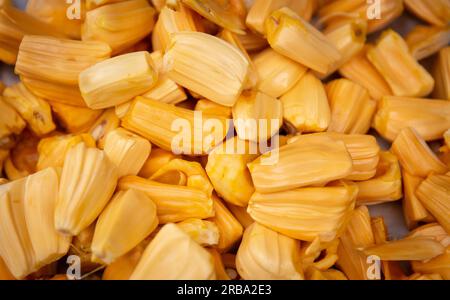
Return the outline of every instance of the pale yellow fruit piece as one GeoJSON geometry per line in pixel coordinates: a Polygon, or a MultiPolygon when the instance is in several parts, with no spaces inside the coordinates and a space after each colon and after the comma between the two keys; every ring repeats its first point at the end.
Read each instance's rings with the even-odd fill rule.
{"type": "Polygon", "coordinates": [[[110,199],[115,189],[117,182],[117,172],[116,168],[103,151],[95,148],[87,148],[84,143],[79,143],[67,152],[60,181],[58,201],[56,206],[55,215],[55,225],[57,230],[68,235],[76,235],[93,223],[99,215],[110,199]]]}
{"type": "Polygon", "coordinates": [[[246,229],[236,257],[236,262],[237,270],[241,277],[248,280],[299,280],[304,279],[299,254],[300,243],[293,239],[285,236],[256,223],[246,229]]]}
{"type": "Polygon", "coordinates": [[[129,279],[134,280],[159,280],[163,279],[170,280],[200,280],[215,279],[216,277],[213,257],[202,247],[196,243],[193,239],[174,224],[166,224],[158,233],[145,250],[136,268],[129,279]]]}
{"type": "Polygon", "coordinates": [[[121,191],[117,192],[101,214],[96,225],[91,247],[94,259],[109,264],[135,247],[149,235],[158,225],[157,209],[155,203],[146,195],[140,191],[129,189],[131,190],[121,191]]]}
{"type": "Polygon", "coordinates": [[[304,187],[286,191],[267,194],[256,192],[251,197],[247,211],[255,221],[283,234],[293,238],[308,241],[312,241],[317,237],[324,241],[330,241],[337,237],[342,231],[354,207],[358,190],[357,186],[352,183],[341,183],[337,186],[315,187],[304,187]]]}

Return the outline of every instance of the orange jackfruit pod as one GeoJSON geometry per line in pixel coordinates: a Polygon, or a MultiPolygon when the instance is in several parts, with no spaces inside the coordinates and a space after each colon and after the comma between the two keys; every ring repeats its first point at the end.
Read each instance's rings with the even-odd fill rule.
{"type": "Polygon", "coordinates": [[[111,198],[117,183],[117,171],[113,163],[109,160],[104,152],[100,150],[92,148],[87,148],[84,143],[80,143],[68,150],[65,160],[60,182],[59,193],[59,199],[56,206],[55,217],[55,221],[56,229],[65,234],[76,235],[93,223],[111,198]]]}
{"type": "Polygon", "coordinates": [[[151,152],[151,145],[149,141],[122,128],[118,128],[111,131],[106,135],[105,140],[104,151],[107,156],[116,166],[119,178],[128,175],[137,175],[151,152]]]}
{"type": "Polygon", "coordinates": [[[317,236],[323,241],[330,241],[337,237],[344,228],[347,221],[354,207],[358,189],[356,185],[352,183],[341,182],[336,185],[323,187],[305,187],[277,193],[263,194],[256,192],[251,197],[247,211],[255,221],[283,234],[300,240],[313,241],[317,236]]]}
{"type": "Polygon", "coordinates": [[[394,95],[398,96],[415,97],[423,97],[431,93],[434,87],[434,80],[424,67],[419,64],[410,52],[407,44],[400,35],[393,30],[389,29],[382,34],[376,45],[368,50],[367,57],[382,75],[388,83],[392,90],[394,95]]]}
{"type": "Polygon", "coordinates": [[[440,99],[445,99],[450,100],[450,47],[446,47],[441,49],[438,55],[438,57],[433,68],[433,76],[435,80],[435,89],[433,93],[433,97],[440,99]]]}
{"type": "Polygon", "coordinates": [[[416,25],[408,34],[405,39],[409,47],[411,53],[415,59],[420,60],[426,58],[435,54],[442,48],[446,46],[450,43],[450,26],[444,27],[434,27],[430,26],[416,25]]]}
{"type": "Polygon", "coordinates": [[[274,12],[266,19],[265,24],[268,42],[273,49],[279,53],[286,56],[299,63],[315,71],[322,73],[328,73],[336,66],[342,57],[337,48],[319,31],[289,8],[285,7],[274,12]]]}
{"type": "Polygon", "coordinates": [[[239,34],[245,34],[245,27],[244,20],[246,13],[246,9],[242,0],[227,0],[219,2],[212,0],[182,0],[182,3],[188,6],[202,16],[212,22],[232,32],[239,34]]]}
{"type": "Polygon", "coordinates": [[[45,100],[34,95],[24,84],[20,82],[6,88],[3,93],[3,100],[14,108],[22,117],[27,123],[31,131],[33,131],[36,135],[41,136],[49,133],[56,128],[51,113],[50,105],[45,100]]]}
{"type": "Polygon", "coordinates": [[[371,226],[371,221],[369,212],[366,206],[358,206],[353,212],[345,231],[341,237],[337,252],[338,257],[337,266],[344,272],[348,279],[353,280],[366,280],[369,276],[369,268],[372,261],[357,249],[358,248],[373,245],[375,242],[371,226]]]}
{"type": "Polygon", "coordinates": [[[88,134],[83,134],[77,135],[69,134],[67,135],[58,135],[46,138],[41,139],[39,142],[37,150],[38,150],[39,158],[37,164],[37,170],[42,170],[49,167],[60,168],[58,167],[63,167],[65,157],[68,150],[72,147],[79,143],[85,143],[87,147],[95,147],[95,142],[92,137],[88,134]]]}
{"type": "Polygon", "coordinates": [[[412,128],[408,127],[401,130],[392,144],[391,150],[397,157],[403,169],[410,174],[419,177],[425,177],[432,173],[442,174],[447,172],[448,169],[446,165],[442,162],[439,159],[429,147],[425,141],[418,135],[417,131],[412,128]]]}
{"type": "Polygon", "coordinates": [[[247,83],[249,71],[249,61],[241,51],[232,45],[214,36],[199,32],[179,32],[171,35],[171,40],[167,51],[164,56],[164,68],[167,72],[168,77],[180,85],[210,100],[222,105],[229,106],[233,106],[247,83]]]}
{"type": "Polygon", "coordinates": [[[87,12],[85,21],[82,27],[82,41],[102,41],[110,45],[113,53],[116,54],[141,40],[151,32],[153,28],[155,11],[146,0],[131,0],[118,3],[114,3],[103,6],[87,12]]]}
{"type": "MultiPolygon", "coordinates": [[[[362,181],[367,180],[375,176],[379,160],[380,148],[375,138],[371,135],[351,134],[345,134],[331,132],[319,133],[316,134],[326,136],[338,141],[343,141],[352,159],[353,166],[352,169],[352,173],[345,178],[346,179],[356,181],[362,181]]],[[[300,136],[289,138],[288,143],[291,143],[300,138],[300,136]]]]}
{"type": "Polygon", "coordinates": [[[405,0],[404,2],[407,10],[411,12],[418,17],[423,20],[430,24],[442,27],[448,25],[450,18],[450,3],[446,0],[405,0]]]}
{"type": "Polygon", "coordinates": [[[403,128],[409,127],[414,128],[421,137],[426,141],[430,141],[442,138],[443,134],[450,126],[450,101],[414,98],[398,97],[388,96],[383,98],[379,105],[377,113],[375,114],[373,126],[382,137],[392,142],[403,128]]]}
{"type": "Polygon", "coordinates": [[[241,42],[243,47],[249,52],[255,52],[260,51],[267,47],[268,43],[266,39],[258,34],[251,32],[247,30],[246,34],[244,35],[237,35],[237,37],[241,42]]]}
{"type": "Polygon", "coordinates": [[[250,225],[254,223],[253,219],[247,211],[247,207],[243,207],[234,205],[229,203],[226,204],[228,208],[243,227],[245,229],[249,227],[250,225]]]}
{"type": "Polygon", "coordinates": [[[163,166],[165,165],[173,159],[180,157],[169,151],[164,150],[160,148],[156,148],[152,148],[151,152],[140,171],[139,172],[139,176],[145,178],[149,178],[155,173],[163,166]]]}
{"type": "Polygon", "coordinates": [[[360,134],[365,134],[369,130],[372,120],[372,118],[376,110],[376,105],[375,101],[371,100],[367,90],[361,86],[347,79],[337,79],[327,84],[326,88],[331,110],[331,121],[328,127],[328,132],[334,132],[360,134]]]}
{"type": "Polygon", "coordinates": [[[450,220],[448,217],[450,214],[450,174],[445,175],[441,175],[431,174],[422,182],[416,190],[416,194],[419,199],[424,207],[432,214],[441,226],[450,234],[450,220]]]}
{"type": "Polygon", "coordinates": [[[408,235],[408,237],[424,237],[433,239],[441,243],[447,249],[444,253],[430,260],[426,261],[412,261],[412,267],[414,271],[427,274],[433,273],[437,273],[441,275],[443,279],[448,280],[450,279],[450,236],[444,229],[444,228],[436,223],[431,223],[417,228],[408,235]]]}
{"type": "MultiPolygon", "coordinates": [[[[386,242],[388,237],[388,234],[386,226],[384,222],[384,217],[375,217],[371,219],[371,225],[374,237],[375,244],[382,244],[386,242]]],[[[405,275],[402,270],[398,262],[394,261],[381,261],[381,265],[383,274],[385,280],[394,280],[402,278],[405,275]]]]}
{"type": "Polygon", "coordinates": [[[137,97],[133,102],[131,107],[122,121],[122,126],[127,129],[137,133],[150,140],[151,143],[167,151],[171,151],[177,154],[202,155],[207,153],[224,139],[229,129],[229,122],[224,118],[219,118],[214,115],[204,115],[200,112],[195,112],[191,110],[152,100],[141,97],[137,97]],[[199,132],[196,123],[202,123],[201,127],[206,129],[199,132]]]}
{"type": "Polygon", "coordinates": [[[26,126],[26,122],[22,119],[19,113],[2,99],[4,98],[0,96],[0,139],[7,138],[13,134],[20,134],[26,126]]]}
{"type": "Polygon", "coordinates": [[[148,236],[158,226],[157,209],[155,203],[142,192],[135,190],[128,190],[124,191],[118,191],[100,215],[96,225],[91,247],[94,261],[98,260],[108,264],[125,254],[134,248],[148,236]]]}
{"type": "Polygon", "coordinates": [[[118,258],[114,262],[107,266],[102,276],[102,280],[128,280],[133,272],[141,257],[144,251],[147,244],[145,241],[137,246],[126,254],[118,258]]]}
{"type": "Polygon", "coordinates": [[[220,252],[225,252],[231,248],[242,236],[243,228],[241,224],[238,221],[219,198],[213,193],[212,200],[215,213],[214,217],[209,219],[216,224],[219,230],[219,241],[216,247],[220,252]]]}
{"type": "Polygon", "coordinates": [[[359,53],[364,47],[366,39],[367,27],[367,22],[364,20],[355,19],[336,27],[326,31],[325,34],[326,38],[334,45],[341,55],[341,59],[337,62],[335,66],[326,73],[320,73],[318,74],[320,78],[325,78],[332,74],[353,57],[359,53]]]}
{"type": "MultiPolygon", "coordinates": [[[[245,89],[250,89],[254,88],[257,84],[259,79],[258,74],[256,70],[256,67],[253,62],[247,51],[240,40],[237,36],[237,35],[232,32],[228,30],[224,29],[217,36],[231,44],[237,48],[242,52],[249,62],[249,68],[248,81],[246,84],[245,89]]],[[[240,1],[242,0],[237,0],[240,1]]]]}
{"type": "Polygon", "coordinates": [[[196,28],[194,20],[193,12],[182,4],[181,3],[177,9],[173,9],[167,6],[165,6],[162,8],[152,33],[152,45],[154,51],[161,51],[165,52],[168,47],[170,43],[170,35],[173,33],[183,31],[196,31],[196,28]]]}
{"type": "Polygon", "coordinates": [[[55,229],[54,218],[55,209],[58,199],[58,192],[59,176],[55,168],[48,168],[27,177],[25,185],[24,202],[24,210],[27,227],[37,264],[41,267],[57,260],[63,256],[68,252],[72,237],[64,236],[55,229]]]}
{"type": "Polygon", "coordinates": [[[303,269],[308,273],[315,270],[325,271],[332,267],[335,263],[338,257],[336,256],[339,239],[335,239],[328,242],[322,242],[318,235],[312,242],[302,243],[301,256],[303,269]]]}
{"type": "Polygon", "coordinates": [[[153,60],[147,51],[141,51],[120,55],[100,62],[82,71],[79,76],[79,82],[80,90],[87,106],[92,109],[101,109],[115,106],[131,100],[135,97],[144,93],[151,89],[156,84],[158,77],[153,60]]]}
{"type": "Polygon", "coordinates": [[[409,229],[416,227],[418,222],[423,221],[430,220],[431,216],[427,210],[425,209],[416,195],[415,192],[418,186],[419,186],[423,179],[419,177],[411,175],[407,172],[403,170],[402,173],[402,177],[404,190],[403,205],[403,212],[406,224],[409,229]]]}
{"type": "Polygon", "coordinates": [[[20,46],[18,57],[15,69],[15,73],[24,77],[36,79],[54,83],[74,86],[78,84],[78,77],[81,72],[87,68],[101,61],[110,57],[111,51],[110,47],[106,44],[102,42],[91,42],[62,39],[46,36],[31,35],[24,37],[20,46]]]}
{"type": "Polygon", "coordinates": [[[134,189],[144,192],[148,197],[154,201],[157,207],[157,212],[160,223],[163,224],[173,222],[179,222],[189,218],[195,218],[204,219],[214,216],[213,200],[204,192],[190,187],[166,184],[160,183],[135,176],[125,176],[120,179],[118,186],[119,190],[134,189]]]}
{"type": "Polygon", "coordinates": [[[249,280],[281,280],[279,279],[299,280],[304,279],[299,253],[300,253],[300,242],[271,230],[257,223],[255,223],[246,229],[236,257],[237,271],[242,278],[249,280]]]}
{"type": "Polygon", "coordinates": [[[210,253],[198,244],[190,237],[174,224],[166,224],[158,233],[145,250],[138,264],[130,277],[131,280],[150,280],[154,279],[203,280],[216,278],[214,260],[210,253]]]}
{"type": "Polygon", "coordinates": [[[358,204],[370,205],[398,200],[402,198],[402,184],[400,166],[396,157],[391,153],[382,151],[380,154],[380,159],[375,176],[371,179],[364,181],[359,181],[355,183],[359,186],[359,191],[357,199],[358,204]]]}
{"type": "MultiPolygon", "coordinates": [[[[146,93],[142,94],[142,98],[143,97],[162,102],[172,104],[177,104],[187,99],[187,96],[183,88],[176,83],[168,77],[164,68],[163,57],[163,53],[160,51],[153,51],[150,55],[154,63],[155,69],[158,73],[158,80],[154,86],[146,93]]],[[[123,110],[121,118],[125,115],[131,105],[131,101],[121,105],[123,110]]],[[[117,106],[116,108],[116,114],[117,112],[117,106]]]]}
{"type": "Polygon", "coordinates": [[[289,127],[293,127],[298,132],[304,133],[313,132],[319,132],[324,131],[328,128],[331,118],[331,114],[327,96],[325,89],[322,83],[312,72],[308,72],[287,92],[280,98],[283,105],[283,116],[285,121],[289,127]]]}
{"type": "MultiPolygon", "coordinates": [[[[254,191],[253,183],[248,169],[246,165],[258,157],[257,151],[252,152],[251,142],[241,140],[237,137],[234,138],[227,140],[220,146],[212,150],[208,156],[208,161],[205,169],[217,193],[227,202],[242,207],[246,206],[250,198],[254,191]],[[244,152],[233,151],[238,147],[245,146],[244,152]],[[230,148],[231,144],[233,153],[228,152],[225,150],[230,148]]],[[[256,146],[252,148],[256,151],[256,146]]]]}
{"type": "Polygon", "coordinates": [[[79,11],[80,15],[76,18],[69,18],[67,17],[69,6],[68,4],[59,0],[31,0],[27,2],[25,11],[32,16],[62,31],[64,34],[73,39],[81,39],[81,27],[84,16],[84,1],[79,2],[81,6],[79,11]]]}
{"type": "Polygon", "coordinates": [[[213,246],[218,244],[220,235],[218,227],[212,222],[194,218],[190,218],[176,224],[180,228],[199,244],[205,247],[209,246],[213,246]]]}
{"type": "Polygon", "coordinates": [[[386,81],[383,77],[367,58],[366,56],[368,49],[373,46],[366,45],[359,53],[354,56],[342,66],[339,68],[339,72],[343,77],[348,79],[366,88],[371,98],[378,101],[382,99],[382,97],[389,95],[393,95],[391,89],[386,81]]]}
{"type": "Polygon", "coordinates": [[[17,57],[19,46],[23,37],[26,35],[39,35],[46,36],[65,37],[64,33],[60,29],[45,23],[31,15],[15,7],[9,0],[6,0],[1,2],[0,15],[0,25],[1,23],[0,37],[2,46],[0,52],[0,60],[11,65],[15,64],[17,57]]]}
{"type": "Polygon", "coordinates": [[[174,171],[182,176],[182,177],[186,179],[186,183],[180,185],[185,185],[189,187],[198,189],[205,192],[209,196],[211,196],[213,191],[213,186],[209,180],[207,174],[201,165],[201,164],[195,161],[189,161],[181,159],[175,158],[168,162],[164,165],[152,175],[149,179],[163,183],[171,183],[165,181],[172,176],[174,171]]]}
{"type": "Polygon", "coordinates": [[[281,96],[290,90],[307,71],[307,68],[300,64],[278,53],[274,49],[268,48],[252,57],[253,61],[258,78],[258,80],[256,88],[260,91],[268,95],[276,98],[281,96]]]}
{"type": "Polygon", "coordinates": [[[37,270],[38,268],[27,227],[24,208],[25,178],[23,178],[0,186],[0,229],[0,255],[11,273],[16,279],[21,279],[37,270]]]}
{"type": "Polygon", "coordinates": [[[426,261],[414,261],[410,264],[412,264],[412,268],[415,272],[419,272],[427,274],[431,274],[436,273],[440,275],[444,280],[450,280],[450,246],[447,247],[444,253],[430,260],[426,261]]]}
{"type": "Polygon", "coordinates": [[[312,0],[254,0],[248,12],[246,19],[246,25],[252,30],[260,34],[265,35],[266,31],[265,25],[265,21],[270,17],[271,13],[283,7],[287,7],[291,9],[307,21],[309,21],[311,18],[317,5],[316,1],[312,0]]]}
{"type": "Polygon", "coordinates": [[[95,122],[88,131],[97,143],[98,148],[103,149],[105,144],[107,134],[113,130],[119,127],[120,121],[118,117],[117,117],[113,108],[105,110],[102,114],[95,122]]]}
{"type": "Polygon", "coordinates": [[[374,3],[361,0],[338,0],[336,1],[330,1],[322,6],[319,11],[319,22],[327,25],[328,26],[332,26],[336,24],[340,24],[347,21],[347,19],[354,19],[359,18],[366,19],[368,23],[368,33],[372,33],[385,27],[402,14],[403,10],[403,1],[399,0],[382,0],[374,5],[374,3]],[[378,13],[383,17],[377,17],[378,13]]]}
{"type": "Polygon", "coordinates": [[[85,108],[86,105],[81,95],[78,85],[70,85],[52,82],[29,77],[23,76],[19,76],[24,85],[37,96],[46,99],[51,102],[58,103],[85,108]],[[62,94],[65,97],[61,97],[62,94]]]}
{"type": "Polygon", "coordinates": [[[442,226],[437,223],[428,223],[430,224],[423,225],[415,229],[409,233],[407,237],[423,237],[433,239],[441,243],[443,245],[442,246],[446,247],[450,245],[450,236],[445,230],[442,226]]]}
{"type": "Polygon", "coordinates": [[[195,110],[197,111],[201,111],[206,114],[211,115],[215,115],[226,118],[231,118],[232,114],[231,107],[224,106],[216,103],[212,101],[205,99],[201,99],[199,100],[198,100],[195,106],[195,110]]]}
{"type": "Polygon", "coordinates": [[[67,132],[72,133],[79,133],[87,131],[94,123],[100,116],[104,112],[101,110],[94,110],[84,107],[74,106],[56,102],[49,102],[50,105],[59,125],[64,128],[67,132]]]}
{"type": "Polygon", "coordinates": [[[381,260],[392,261],[415,260],[426,260],[431,259],[439,255],[444,253],[445,249],[439,242],[428,238],[416,237],[411,237],[400,240],[387,242],[363,248],[364,253],[369,256],[373,255],[378,256],[381,260]]]}
{"type": "Polygon", "coordinates": [[[238,137],[243,140],[247,140],[255,142],[259,142],[266,141],[276,134],[279,130],[283,122],[283,106],[282,102],[275,98],[260,92],[254,91],[244,91],[238,99],[232,109],[233,121],[238,137]]]}
{"type": "Polygon", "coordinates": [[[256,191],[260,193],[267,193],[283,191],[306,186],[324,184],[331,181],[344,178],[352,173],[352,160],[345,146],[344,142],[335,140],[327,136],[315,135],[305,135],[300,137],[294,142],[265,153],[252,162],[248,164],[248,166],[256,191]]]}

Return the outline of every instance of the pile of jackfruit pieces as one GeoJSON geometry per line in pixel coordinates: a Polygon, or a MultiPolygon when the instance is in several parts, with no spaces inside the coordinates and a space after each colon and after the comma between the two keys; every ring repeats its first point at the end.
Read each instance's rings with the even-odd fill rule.
{"type": "Polygon", "coordinates": [[[351,279],[420,280],[450,279],[450,0],[249,0],[85,0],[68,3],[58,0],[29,0],[23,12],[6,0],[0,2],[0,61],[13,66],[18,82],[1,86],[0,113],[0,279],[283,279],[334,280],[351,279]],[[383,217],[371,216],[367,206],[400,201],[409,234],[398,240],[391,239],[383,217]],[[392,23],[406,15],[421,21],[404,37],[392,29],[392,23]],[[382,139],[392,144],[387,151],[379,145],[382,139]],[[181,137],[177,127],[188,129],[181,137]]]}

